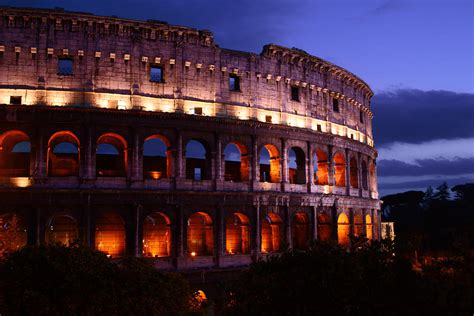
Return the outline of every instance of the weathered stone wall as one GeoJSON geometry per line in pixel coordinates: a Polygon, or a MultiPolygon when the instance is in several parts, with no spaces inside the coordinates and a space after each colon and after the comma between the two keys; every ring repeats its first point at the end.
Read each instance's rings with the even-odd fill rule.
{"type": "Polygon", "coordinates": [[[350,230],[354,233],[354,217],[369,218],[366,234],[379,239],[380,213],[375,170],[377,153],[373,146],[369,100],[372,93],[366,84],[346,70],[299,51],[272,45],[266,46],[261,55],[221,49],[213,43],[212,33],[153,22],[142,22],[53,11],[0,9],[0,198],[0,220],[16,213],[24,225],[30,245],[48,242],[46,233],[56,215],[66,215],[75,220],[80,241],[95,246],[96,218],[107,212],[119,215],[124,221],[126,253],[140,256],[143,252],[143,230],[145,217],[159,211],[169,218],[171,235],[171,254],[157,260],[157,268],[178,269],[241,266],[266,256],[261,247],[262,224],[270,214],[281,217],[281,238],[289,247],[293,246],[295,213],[305,213],[310,234],[309,239],[318,239],[318,216],[325,215],[331,239],[338,240],[338,220],[340,214],[347,214],[350,230]],[[190,216],[197,212],[208,215],[212,223],[213,255],[190,257],[187,236],[190,216]],[[250,253],[235,255],[226,252],[226,219],[238,212],[248,219],[250,253]],[[166,145],[166,154],[156,165],[167,164],[158,180],[144,176],[144,142],[151,137],[158,137],[166,145]],[[118,150],[123,169],[118,176],[105,176],[97,173],[97,149],[101,143],[113,144],[118,150]],[[229,143],[236,144],[241,154],[240,181],[226,181],[224,150],[229,143]],[[71,169],[51,170],[57,160],[52,152],[55,144],[66,141],[77,147],[77,161],[67,162],[71,169]],[[186,146],[190,140],[199,140],[206,150],[205,161],[187,159],[186,146]],[[260,181],[262,148],[270,149],[269,171],[274,182],[260,181]],[[68,76],[57,75],[58,58],[73,58],[73,74],[68,76]],[[315,159],[317,152],[322,153],[321,166],[326,166],[327,181],[322,184],[315,180],[315,159]],[[189,168],[206,167],[207,179],[194,181],[186,171],[187,163],[189,168]],[[150,83],[150,67],[154,65],[163,67],[164,83],[150,83]],[[292,148],[299,150],[301,166],[296,170],[289,167],[289,155],[292,148]],[[230,74],[240,77],[240,91],[228,91],[230,74]],[[18,142],[29,142],[31,149],[13,154],[12,149],[18,142]],[[300,101],[291,101],[291,86],[298,87],[300,101]],[[340,114],[332,110],[333,98],[339,99],[340,114]],[[10,96],[21,96],[21,105],[10,104],[10,96]],[[345,185],[336,186],[336,173],[344,177],[345,185]],[[292,183],[290,176],[298,172],[299,183],[292,183]],[[364,123],[359,120],[360,109],[364,115],[364,123]],[[335,161],[336,155],[342,159],[342,165],[335,161]]]}

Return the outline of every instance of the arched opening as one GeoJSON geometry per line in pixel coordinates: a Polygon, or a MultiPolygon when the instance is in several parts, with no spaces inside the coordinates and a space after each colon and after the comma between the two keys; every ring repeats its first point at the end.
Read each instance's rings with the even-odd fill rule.
{"type": "Polygon", "coordinates": [[[203,142],[195,140],[190,140],[186,146],[186,178],[194,180],[209,180],[211,177],[211,158],[207,149],[203,142]]]}
{"type": "Polygon", "coordinates": [[[368,172],[367,163],[364,161],[362,161],[362,179],[362,187],[364,190],[368,190],[368,172]]]}
{"type": "Polygon", "coordinates": [[[62,131],[54,134],[50,139],[48,143],[48,176],[58,177],[75,176],[79,176],[79,165],[80,157],[79,150],[80,146],[79,139],[72,133],[68,131],[62,131]]]}
{"type": "Polygon", "coordinates": [[[0,135],[0,176],[13,177],[28,177],[30,174],[30,167],[31,145],[29,138],[25,133],[17,130],[8,131],[0,135]]]}
{"type": "Polygon", "coordinates": [[[328,160],[327,155],[324,151],[320,150],[317,150],[316,153],[313,158],[314,183],[314,184],[319,185],[327,185],[328,183],[328,160]]]}
{"type": "Polygon", "coordinates": [[[97,141],[96,164],[97,176],[104,177],[125,177],[127,172],[127,143],[121,136],[112,133],[108,133],[101,136],[97,141]]]}
{"type": "Polygon", "coordinates": [[[241,144],[237,143],[230,143],[225,147],[224,152],[224,177],[225,181],[242,182],[247,182],[249,179],[249,174],[250,164],[247,150],[245,146],[241,144]]]}
{"type": "Polygon", "coordinates": [[[113,213],[105,213],[100,215],[96,219],[95,246],[96,249],[105,253],[110,256],[115,257],[124,255],[125,249],[125,225],[122,217],[117,214],[113,213]]]}
{"type": "Polygon", "coordinates": [[[345,172],[346,167],[344,155],[340,153],[336,153],[334,156],[334,169],[335,185],[339,187],[345,187],[346,185],[346,170],[345,172]]]}
{"type": "Polygon", "coordinates": [[[262,253],[274,253],[280,251],[281,239],[282,220],[281,220],[280,216],[274,213],[268,213],[262,221],[261,232],[261,249],[262,253]]]}
{"type": "Polygon", "coordinates": [[[241,213],[235,213],[227,218],[226,223],[226,252],[229,254],[248,254],[250,251],[250,235],[249,220],[247,216],[241,213]]]}
{"type": "Polygon", "coordinates": [[[366,233],[367,239],[372,240],[372,220],[370,215],[368,213],[365,218],[366,218],[366,233]]]}
{"type": "Polygon", "coordinates": [[[169,218],[164,214],[160,212],[156,212],[151,214],[146,217],[144,221],[143,232],[143,255],[149,257],[167,257],[171,256],[171,222],[169,218]]]}
{"type": "Polygon", "coordinates": [[[326,213],[322,213],[318,215],[317,220],[317,225],[318,231],[317,229],[318,240],[323,241],[329,241],[331,238],[332,233],[330,217],[326,213]]]}
{"type": "Polygon", "coordinates": [[[196,212],[191,215],[188,220],[187,237],[187,249],[188,255],[195,256],[204,256],[213,254],[213,226],[211,217],[207,214],[203,212],[196,212]]]}
{"type": "Polygon", "coordinates": [[[78,228],[76,220],[70,216],[64,215],[57,215],[52,218],[49,223],[48,227],[46,227],[45,236],[45,241],[50,244],[59,243],[66,245],[68,245],[78,239],[78,228]]]}
{"type": "Polygon", "coordinates": [[[352,157],[350,160],[350,184],[352,188],[357,188],[359,187],[358,180],[358,174],[359,170],[358,165],[356,158],[352,157]]]}
{"type": "Polygon", "coordinates": [[[363,228],[363,220],[361,215],[355,215],[354,218],[354,229],[353,233],[355,237],[360,237],[364,233],[363,228]]]}
{"type": "Polygon", "coordinates": [[[349,245],[350,241],[350,225],[349,220],[346,214],[345,213],[341,213],[338,218],[337,224],[338,234],[338,243],[342,246],[346,247],[349,245]]]}
{"type": "Polygon", "coordinates": [[[288,170],[289,182],[292,184],[306,184],[306,164],[305,153],[301,148],[297,147],[291,147],[288,153],[288,170]]]}
{"type": "Polygon", "coordinates": [[[164,178],[170,178],[172,174],[172,154],[168,149],[170,145],[168,140],[164,137],[160,135],[155,135],[146,139],[144,143],[143,150],[143,171],[145,179],[152,179],[156,180],[164,178]]]}
{"type": "Polygon", "coordinates": [[[27,231],[26,226],[22,219],[18,215],[9,213],[11,214],[5,214],[0,216],[0,257],[9,252],[15,251],[21,248],[27,244],[27,231]]]}
{"type": "Polygon", "coordinates": [[[280,164],[279,159],[280,161],[278,150],[274,145],[266,144],[260,151],[259,169],[260,175],[260,182],[268,182],[275,183],[280,182],[280,164]]]}
{"type": "Polygon", "coordinates": [[[307,214],[303,212],[298,212],[294,214],[292,225],[293,245],[294,250],[295,249],[303,250],[307,249],[310,239],[310,227],[309,218],[307,214]]]}

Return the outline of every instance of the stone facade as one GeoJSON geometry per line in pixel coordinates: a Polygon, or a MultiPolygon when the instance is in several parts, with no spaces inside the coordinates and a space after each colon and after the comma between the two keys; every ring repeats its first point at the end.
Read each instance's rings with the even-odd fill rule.
{"type": "Polygon", "coordinates": [[[368,85],[347,70],[298,50],[267,44],[260,55],[223,49],[214,44],[212,32],[175,26],[155,21],[144,22],[58,11],[18,9],[0,9],[0,199],[0,214],[5,232],[15,216],[27,243],[35,244],[75,238],[117,256],[125,254],[157,256],[157,267],[165,269],[215,268],[245,265],[281,249],[280,241],[293,248],[303,248],[311,239],[335,239],[343,243],[349,234],[380,238],[380,204],[377,191],[375,166],[377,153],[373,146],[371,100],[373,94],[368,85]],[[147,141],[155,139],[165,145],[164,155],[144,155],[147,141]],[[239,161],[230,162],[224,153],[228,144],[235,144],[240,154],[239,161]],[[206,154],[196,159],[188,148],[191,141],[201,144],[206,154]],[[75,148],[69,151],[56,150],[57,145],[66,143],[75,148]],[[107,145],[117,152],[104,152],[107,145]],[[116,253],[107,247],[121,248],[116,253]]]}

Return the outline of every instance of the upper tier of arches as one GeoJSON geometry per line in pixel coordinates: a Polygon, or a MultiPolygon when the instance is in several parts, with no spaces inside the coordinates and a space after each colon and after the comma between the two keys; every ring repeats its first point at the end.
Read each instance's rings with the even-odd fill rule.
{"type": "Polygon", "coordinates": [[[0,134],[0,177],[23,177],[38,178],[127,179],[144,182],[150,187],[157,187],[174,179],[185,181],[202,189],[213,189],[207,183],[212,180],[220,183],[221,188],[241,191],[254,189],[302,192],[333,193],[369,197],[373,197],[377,190],[376,184],[375,161],[372,157],[346,149],[333,146],[289,139],[285,140],[270,137],[252,138],[229,135],[216,136],[205,133],[176,133],[164,130],[156,133],[151,132],[131,137],[126,133],[109,131],[100,132],[93,136],[84,138],[80,133],[72,129],[55,131],[43,135],[38,140],[37,135],[31,137],[23,130],[7,130],[0,134]]]}

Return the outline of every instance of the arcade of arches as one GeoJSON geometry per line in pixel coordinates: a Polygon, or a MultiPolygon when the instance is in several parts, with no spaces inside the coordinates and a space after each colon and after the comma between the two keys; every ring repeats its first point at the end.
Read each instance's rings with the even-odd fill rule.
{"type": "Polygon", "coordinates": [[[25,132],[17,130],[10,130],[0,134],[0,177],[27,177],[42,172],[40,157],[45,158],[45,177],[85,177],[130,177],[132,170],[141,170],[140,177],[150,180],[156,180],[180,177],[195,181],[215,179],[221,177],[224,182],[246,182],[255,181],[273,183],[286,182],[290,184],[304,185],[310,183],[315,185],[357,188],[368,191],[376,192],[376,173],[374,159],[351,156],[343,151],[333,149],[334,153],[330,154],[330,150],[321,146],[308,154],[301,147],[295,146],[288,148],[282,154],[281,147],[270,143],[263,143],[255,153],[251,153],[248,146],[239,141],[233,141],[220,145],[222,158],[217,159],[210,142],[204,139],[190,139],[182,142],[182,163],[177,162],[177,146],[164,135],[156,134],[144,138],[141,144],[130,146],[128,141],[120,134],[110,132],[99,135],[95,142],[95,150],[87,151],[86,146],[74,132],[66,130],[55,132],[48,138],[44,155],[35,154],[39,149],[25,132]],[[138,168],[131,166],[139,160],[138,168]],[[252,159],[252,154],[257,156],[256,163],[252,159]],[[220,170],[216,172],[217,165],[220,170]],[[256,167],[256,172],[251,171],[256,167]]]}
{"type": "MultiPolygon", "coordinates": [[[[337,222],[333,224],[330,215],[326,211],[318,213],[315,228],[311,220],[312,216],[305,211],[297,211],[293,213],[289,226],[285,225],[281,215],[271,212],[261,215],[259,227],[255,227],[255,223],[250,216],[242,212],[230,212],[224,219],[222,228],[217,227],[212,213],[201,211],[191,213],[186,219],[185,243],[181,245],[186,255],[192,257],[217,255],[219,245],[216,241],[220,238],[224,240],[222,252],[228,255],[249,254],[254,253],[258,249],[262,254],[279,253],[284,242],[294,249],[305,250],[312,239],[327,240],[335,239],[343,246],[348,246],[350,242],[350,235],[365,236],[369,239],[376,235],[374,223],[378,222],[372,211],[352,213],[341,212],[337,218],[337,222]],[[258,230],[260,246],[254,236],[254,230],[258,230]],[[218,236],[222,230],[222,237],[218,236]]],[[[173,223],[170,216],[163,212],[152,212],[145,215],[140,223],[142,228],[139,236],[141,243],[141,255],[148,257],[171,257],[176,255],[175,245],[176,235],[180,231],[173,223]]],[[[127,249],[132,235],[137,233],[127,227],[123,216],[113,211],[100,212],[91,220],[94,224],[93,246],[111,257],[119,257],[131,252],[127,249]]],[[[73,216],[65,213],[57,213],[50,217],[44,228],[44,243],[61,243],[67,245],[76,241],[84,240],[84,230],[80,221],[73,216]]],[[[0,216],[0,253],[17,249],[28,243],[31,229],[26,224],[21,214],[8,213],[0,216]]]]}

